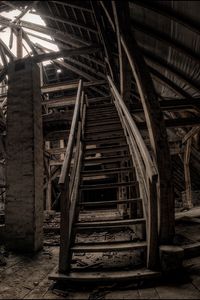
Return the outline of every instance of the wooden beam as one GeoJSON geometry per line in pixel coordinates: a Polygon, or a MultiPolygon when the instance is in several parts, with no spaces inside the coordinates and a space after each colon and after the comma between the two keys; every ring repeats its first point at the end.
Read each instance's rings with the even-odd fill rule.
{"type": "Polygon", "coordinates": [[[4,40],[0,39],[0,45],[4,50],[5,53],[10,59],[12,62],[15,58],[15,57],[13,53],[11,51],[3,41],[4,40]]]}
{"type": "MultiPolygon", "coordinates": [[[[68,45],[63,42],[61,42],[53,40],[48,39],[42,36],[40,36],[31,32],[32,33],[28,32],[27,31],[27,36],[32,36],[45,41],[49,43],[57,45],[59,48],[66,49],[70,49],[72,48],[68,46],[68,45]]],[[[100,67],[105,68],[105,64],[103,62],[96,58],[86,54],[87,55],[80,54],[80,56],[87,60],[88,60],[96,64],[102,66],[100,67]]],[[[64,41],[67,42],[67,41],[68,40],[64,41]]]]}
{"type": "MultiPolygon", "coordinates": [[[[160,106],[162,109],[163,110],[170,110],[170,111],[174,110],[179,111],[179,110],[196,109],[200,109],[200,98],[193,98],[192,100],[190,99],[177,99],[163,100],[159,101],[160,106]]],[[[143,109],[142,105],[134,105],[134,106],[131,110],[132,113],[142,112],[143,110],[143,109]]]]}
{"type": "Polygon", "coordinates": [[[86,64],[81,62],[76,59],[70,58],[72,57],[68,57],[66,58],[65,59],[65,60],[77,65],[78,66],[87,70],[95,75],[104,79],[106,79],[105,73],[104,75],[102,72],[97,71],[97,69],[91,67],[86,64]]]}
{"type": "Polygon", "coordinates": [[[17,31],[17,37],[16,35],[17,39],[17,58],[20,59],[23,57],[23,53],[22,40],[22,31],[20,27],[17,31]]]}
{"type": "MultiPolygon", "coordinates": [[[[78,82],[77,80],[75,81],[65,82],[53,84],[47,84],[41,87],[42,94],[43,93],[47,93],[54,92],[58,91],[65,90],[77,89],[78,87],[78,82]]],[[[95,86],[98,85],[102,85],[106,83],[106,81],[104,80],[99,80],[101,81],[95,80],[97,81],[91,81],[85,82],[84,80],[83,85],[84,88],[95,86]]]]}
{"type": "MultiPolygon", "coordinates": [[[[199,116],[197,117],[184,118],[168,119],[164,120],[165,126],[168,128],[188,127],[193,127],[199,125],[200,125],[200,120],[199,116]]],[[[138,122],[137,124],[140,129],[145,129],[147,128],[147,124],[144,122],[138,122]]]]}
{"type": "Polygon", "coordinates": [[[66,6],[80,10],[85,11],[91,13],[93,13],[93,11],[85,6],[85,5],[83,6],[79,5],[72,3],[74,4],[70,3],[61,1],[53,1],[54,3],[59,4],[65,6],[66,6]]]}
{"type": "Polygon", "coordinates": [[[165,5],[154,4],[154,3],[142,0],[131,0],[132,3],[148,9],[153,11],[176,22],[187,28],[192,31],[197,32],[195,33],[200,34],[200,32],[199,23],[198,23],[185,15],[173,9],[168,7],[165,5]]]}
{"type": "MultiPolygon", "coordinates": [[[[72,71],[73,72],[77,74],[85,79],[87,79],[89,81],[93,81],[97,78],[95,78],[87,73],[81,70],[66,62],[61,61],[57,60],[55,62],[60,66],[72,71]]],[[[92,89],[99,94],[103,96],[107,96],[107,93],[103,92],[103,91],[98,89],[95,87],[91,87],[91,89],[92,89]]]]}
{"type": "Polygon", "coordinates": [[[183,137],[182,142],[182,144],[184,144],[195,135],[199,132],[200,132],[200,126],[196,126],[198,127],[194,127],[183,137]]]}
{"type": "MultiPolygon", "coordinates": [[[[97,34],[97,28],[92,25],[88,25],[79,21],[78,22],[75,20],[69,19],[66,17],[64,18],[60,16],[55,15],[51,15],[42,13],[39,13],[40,16],[44,18],[56,21],[73,26],[83,29],[87,31],[89,31],[97,34]]],[[[38,12],[30,12],[33,14],[38,14],[38,12]]]]}
{"type": "Polygon", "coordinates": [[[171,80],[165,76],[157,70],[149,66],[148,66],[150,73],[154,76],[166,86],[170,89],[172,90],[178,95],[185,98],[189,99],[193,99],[192,96],[185,91],[171,80]]]}
{"type": "Polygon", "coordinates": [[[40,25],[37,25],[27,21],[21,21],[21,26],[25,28],[31,29],[39,32],[48,34],[56,39],[66,42],[70,44],[75,47],[79,47],[85,45],[90,45],[90,41],[87,41],[82,38],[66,32],[63,32],[59,30],[49,26],[45,27],[40,25]]]}
{"type": "Polygon", "coordinates": [[[131,72],[130,65],[129,65],[127,57],[121,44],[120,35],[120,30],[121,30],[125,31],[128,25],[129,25],[127,21],[126,15],[122,11],[120,15],[117,14],[117,6],[118,2],[116,1],[112,1],[112,5],[115,22],[115,28],[117,38],[118,50],[119,63],[120,83],[120,90],[122,98],[125,102],[128,107],[130,107],[130,103],[131,85],[131,72]],[[120,29],[119,23],[124,27],[120,29]],[[117,19],[119,18],[120,20],[117,19]]]}
{"type": "Polygon", "coordinates": [[[174,66],[163,59],[161,57],[157,56],[148,50],[144,49],[145,48],[140,47],[140,49],[146,58],[167,70],[172,74],[179,78],[184,82],[188,84],[194,89],[199,92],[200,90],[199,84],[193,81],[190,76],[185,74],[174,66]]]}
{"type": "Polygon", "coordinates": [[[185,182],[185,199],[184,208],[189,209],[193,207],[192,198],[192,190],[191,183],[190,168],[190,164],[189,166],[191,151],[192,140],[191,138],[187,140],[183,157],[184,168],[185,182]]]}
{"type": "Polygon", "coordinates": [[[179,42],[178,40],[174,39],[163,32],[160,31],[156,29],[151,26],[144,25],[144,24],[135,20],[130,21],[132,25],[132,29],[137,31],[142,32],[146,35],[156,39],[167,45],[188,56],[199,63],[200,59],[200,55],[196,52],[195,52],[190,48],[179,42]]]}
{"type": "Polygon", "coordinates": [[[106,23],[106,18],[104,21],[103,18],[102,9],[98,2],[96,1],[91,1],[92,8],[94,13],[99,34],[100,37],[103,45],[104,51],[105,62],[108,70],[108,73],[110,73],[113,80],[116,82],[116,83],[118,87],[118,73],[115,66],[115,62],[113,58],[112,52],[112,48],[113,46],[110,40],[110,38],[107,31],[105,21],[106,23]]]}
{"type": "Polygon", "coordinates": [[[33,57],[34,61],[38,63],[46,60],[52,60],[60,58],[65,58],[65,57],[77,55],[87,53],[93,53],[97,51],[99,51],[99,47],[95,45],[93,46],[91,46],[78,48],[66,50],[63,50],[55,52],[53,51],[49,53],[38,54],[33,57]]]}

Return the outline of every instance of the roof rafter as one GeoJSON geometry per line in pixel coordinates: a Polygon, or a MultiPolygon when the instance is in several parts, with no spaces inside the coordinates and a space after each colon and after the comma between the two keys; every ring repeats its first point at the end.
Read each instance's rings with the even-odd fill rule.
{"type": "MultiPolygon", "coordinates": [[[[65,23],[69,25],[76,26],[74,27],[79,27],[85,30],[90,31],[94,33],[97,33],[97,31],[95,27],[91,25],[89,26],[86,24],[80,22],[80,21],[78,22],[75,20],[70,19],[61,17],[56,15],[54,16],[42,13],[39,13],[40,16],[48,19],[60,22],[65,23]]],[[[39,14],[36,12],[30,12],[33,14],[39,14]]]]}
{"type": "Polygon", "coordinates": [[[185,91],[177,85],[171,80],[169,79],[158,71],[152,67],[148,66],[151,73],[154,76],[162,82],[166,86],[171,90],[172,90],[178,94],[179,95],[185,98],[193,100],[192,96],[185,91]]]}
{"type": "Polygon", "coordinates": [[[137,21],[133,20],[132,21],[132,28],[135,30],[145,33],[145,34],[163,42],[164,43],[171,46],[177,50],[180,51],[185,54],[191,58],[195,60],[199,63],[200,61],[200,55],[184,45],[180,43],[176,40],[172,38],[166,34],[157,30],[156,29],[143,24],[137,21]]]}
{"type": "Polygon", "coordinates": [[[200,24],[198,24],[186,16],[183,15],[177,12],[172,9],[165,7],[167,6],[163,7],[162,5],[156,4],[155,5],[153,1],[149,2],[149,1],[138,0],[131,0],[132,3],[148,9],[153,11],[166,17],[172,20],[197,33],[198,34],[200,34],[200,24]]]}
{"type": "Polygon", "coordinates": [[[151,61],[152,61],[158,65],[165,68],[166,69],[172,74],[179,78],[184,82],[190,85],[190,87],[191,87],[197,91],[200,92],[200,87],[197,83],[192,80],[185,74],[181,71],[179,70],[174,66],[170,64],[160,57],[159,57],[151,52],[145,49],[140,47],[141,50],[145,57],[151,61]]]}

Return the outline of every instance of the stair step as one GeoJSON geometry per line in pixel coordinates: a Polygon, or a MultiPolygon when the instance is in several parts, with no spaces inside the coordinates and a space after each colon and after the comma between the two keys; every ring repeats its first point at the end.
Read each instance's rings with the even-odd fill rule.
{"type": "Polygon", "coordinates": [[[99,272],[95,271],[88,272],[73,272],[73,271],[66,275],[67,274],[63,274],[55,273],[50,275],[48,279],[53,280],[67,282],[102,282],[125,282],[130,280],[131,282],[140,280],[148,280],[157,279],[162,276],[160,272],[151,271],[151,270],[142,267],[141,269],[133,270],[127,270],[123,271],[118,269],[119,270],[109,271],[103,271],[99,272]]]}
{"type": "Polygon", "coordinates": [[[99,123],[100,120],[101,124],[105,124],[105,121],[112,121],[114,120],[120,122],[119,116],[116,114],[112,114],[114,113],[110,114],[109,112],[109,114],[103,116],[103,115],[96,116],[98,115],[96,115],[88,118],[87,114],[86,117],[86,127],[87,125],[87,124],[92,122],[95,123],[99,123]]]}
{"type": "Polygon", "coordinates": [[[132,157],[128,156],[122,155],[124,156],[111,156],[106,157],[92,158],[84,159],[84,165],[91,165],[100,163],[101,164],[106,163],[119,162],[123,160],[131,160],[131,158],[132,157]]]}
{"type": "Polygon", "coordinates": [[[80,202],[80,205],[87,206],[101,206],[122,204],[129,204],[127,203],[142,201],[142,199],[140,198],[132,198],[134,199],[119,200],[115,200],[99,201],[84,202],[80,202]]]}
{"type": "Polygon", "coordinates": [[[105,137],[101,139],[84,139],[84,141],[86,144],[86,145],[90,144],[91,145],[103,144],[107,145],[112,144],[119,144],[123,142],[126,142],[126,140],[125,136],[117,136],[115,137],[105,137]]]}
{"type": "Polygon", "coordinates": [[[126,182],[110,183],[98,184],[84,185],[80,185],[80,189],[83,191],[84,190],[92,190],[105,189],[109,189],[116,188],[120,186],[124,186],[122,187],[129,186],[134,186],[139,183],[136,181],[132,181],[130,182],[126,182]]]}
{"type": "Polygon", "coordinates": [[[102,173],[102,175],[111,174],[116,174],[122,172],[133,172],[133,168],[131,167],[127,167],[125,168],[117,168],[107,169],[95,170],[97,171],[93,170],[83,171],[81,172],[84,177],[90,176],[89,177],[101,175],[102,173]]]}
{"type": "Polygon", "coordinates": [[[145,242],[135,242],[132,241],[128,242],[119,242],[95,243],[91,243],[91,245],[87,244],[81,244],[73,246],[71,249],[74,253],[85,252],[98,252],[117,251],[121,251],[132,250],[143,249],[147,247],[147,243],[145,242]]]}
{"type": "Polygon", "coordinates": [[[133,219],[115,220],[110,220],[85,222],[79,222],[75,223],[75,228],[78,230],[82,229],[84,230],[89,229],[108,228],[126,227],[137,224],[145,224],[146,220],[144,218],[141,218],[137,219],[133,219]]]}
{"type": "Polygon", "coordinates": [[[108,126],[121,124],[118,118],[115,122],[112,120],[107,121],[109,122],[102,122],[96,123],[95,121],[94,125],[89,122],[88,121],[88,125],[86,122],[86,130],[91,127],[93,128],[95,127],[99,127],[100,125],[100,127],[108,125],[108,126]]]}
{"type": "Polygon", "coordinates": [[[99,104],[95,106],[88,106],[87,110],[88,112],[91,111],[99,111],[108,109],[112,109],[116,111],[115,105],[111,103],[107,103],[105,104],[99,104]]]}
{"type": "Polygon", "coordinates": [[[116,109],[110,106],[109,107],[99,108],[88,108],[87,111],[87,115],[89,116],[98,114],[101,115],[99,114],[109,113],[113,113],[113,112],[117,114],[117,113],[116,109]]]}
{"type": "Polygon", "coordinates": [[[123,131],[123,129],[120,123],[119,125],[118,125],[114,127],[112,126],[113,127],[109,126],[111,127],[107,126],[105,128],[103,124],[100,128],[99,128],[95,129],[97,128],[91,127],[91,129],[87,130],[85,130],[85,134],[91,134],[107,132],[119,131],[123,131]]]}
{"type": "Polygon", "coordinates": [[[118,145],[114,147],[112,146],[103,147],[99,147],[87,149],[86,147],[85,152],[86,155],[100,153],[105,153],[116,152],[126,150],[128,151],[129,149],[127,144],[122,144],[124,145],[118,145]]]}
{"type": "Polygon", "coordinates": [[[88,140],[96,140],[98,137],[98,139],[102,139],[106,137],[106,139],[109,135],[110,138],[116,137],[118,138],[124,136],[124,132],[122,128],[114,130],[101,131],[95,132],[85,133],[85,139],[88,140]]]}
{"type": "MultiPolygon", "coordinates": [[[[87,99],[89,103],[89,107],[95,105],[99,105],[99,103],[105,102],[105,101],[109,103],[108,104],[111,104],[111,101],[110,96],[102,96],[104,97],[89,98],[87,99]]],[[[105,103],[106,105],[107,103],[105,103]]]]}
{"type": "Polygon", "coordinates": [[[119,120],[117,119],[115,122],[111,120],[111,121],[109,120],[108,122],[104,122],[94,123],[94,125],[89,122],[88,121],[88,125],[86,122],[86,130],[89,128],[99,127],[100,125],[100,127],[108,125],[108,126],[111,125],[116,125],[121,124],[119,120]]]}

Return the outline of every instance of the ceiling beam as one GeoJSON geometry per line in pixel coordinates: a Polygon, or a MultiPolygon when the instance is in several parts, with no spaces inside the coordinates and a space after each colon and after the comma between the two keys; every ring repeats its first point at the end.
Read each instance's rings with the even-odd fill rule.
{"type": "Polygon", "coordinates": [[[140,49],[145,57],[146,58],[151,61],[152,61],[156,64],[168,70],[168,72],[174,75],[179,78],[184,82],[197,91],[200,92],[200,85],[195,82],[188,76],[174,66],[170,64],[160,57],[145,49],[140,46],[140,49]]]}
{"type": "MultiPolygon", "coordinates": [[[[92,25],[90,25],[90,26],[84,23],[79,22],[81,21],[76,22],[78,21],[72,19],[68,19],[67,17],[64,18],[60,16],[54,15],[50,15],[42,13],[39,12],[39,15],[45,19],[45,18],[48,19],[55,21],[57,21],[63,23],[80,28],[84,29],[85,30],[90,31],[97,34],[98,33],[96,28],[92,25]]],[[[38,12],[30,12],[33,14],[38,14],[38,12]]]]}
{"type": "Polygon", "coordinates": [[[192,96],[185,91],[176,84],[154,68],[148,65],[148,67],[152,76],[155,77],[171,90],[175,92],[178,95],[187,99],[193,99],[192,96]]]}
{"type": "Polygon", "coordinates": [[[5,53],[10,59],[11,61],[15,59],[16,58],[9,48],[7,46],[0,37],[0,45],[3,49],[5,53]]]}
{"type": "Polygon", "coordinates": [[[93,53],[97,51],[99,51],[99,47],[95,45],[93,46],[91,46],[78,48],[66,50],[62,50],[57,52],[52,51],[52,52],[40,54],[34,55],[34,57],[32,57],[33,60],[38,63],[46,60],[52,60],[60,58],[65,58],[65,57],[77,55],[85,53],[93,53]]]}
{"type": "Polygon", "coordinates": [[[131,0],[132,4],[135,4],[141,7],[143,7],[153,11],[170,19],[171,20],[172,20],[195,32],[199,35],[200,33],[200,23],[198,23],[176,11],[173,9],[169,8],[165,5],[153,4],[156,3],[151,1],[135,0],[131,0]]]}
{"type": "MultiPolygon", "coordinates": [[[[169,119],[165,119],[165,124],[167,128],[171,128],[186,127],[193,127],[199,125],[200,125],[200,120],[199,115],[198,117],[182,118],[169,119]]],[[[138,128],[142,130],[143,129],[147,129],[147,127],[146,122],[138,122],[137,124],[138,128]]]]}
{"type": "Polygon", "coordinates": [[[65,2],[59,1],[53,1],[54,3],[59,4],[65,6],[66,6],[77,9],[91,13],[93,13],[93,11],[85,6],[84,4],[84,6],[68,3],[66,0],[65,2]]]}
{"type": "MultiPolygon", "coordinates": [[[[23,28],[31,29],[32,30],[49,35],[53,37],[58,40],[63,41],[65,44],[66,42],[74,47],[79,47],[85,45],[90,45],[90,42],[85,40],[81,38],[66,32],[63,32],[54,28],[48,26],[46,27],[39,25],[26,21],[21,21],[20,24],[23,28]]],[[[11,22],[11,21],[12,20],[1,16],[0,19],[0,23],[9,27],[13,28],[17,28],[20,26],[11,22]]]]}
{"type": "MultiPolygon", "coordinates": [[[[65,68],[71,71],[89,81],[92,81],[97,80],[97,79],[83,71],[72,65],[68,63],[63,61],[55,60],[54,62],[60,66],[65,68]]],[[[103,91],[98,89],[94,87],[91,87],[91,89],[92,89],[96,92],[103,96],[107,96],[107,93],[103,92],[103,91]]]]}
{"type": "MultiPolygon", "coordinates": [[[[160,107],[163,109],[161,110],[178,111],[183,110],[200,108],[200,98],[192,99],[194,100],[182,99],[177,99],[163,100],[159,101],[160,107]]],[[[142,112],[143,110],[142,105],[134,105],[132,109],[131,108],[131,112],[135,113],[142,112]]]]}
{"type": "Polygon", "coordinates": [[[172,38],[163,32],[160,31],[148,25],[144,25],[144,24],[134,20],[133,19],[131,23],[132,25],[132,29],[141,32],[145,33],[144,34],[156,39],[170,46],[188,56],[199,63],[200,61],[200,55],[192,50],[192,49],[179,42],[175,39],[172,38]]]}

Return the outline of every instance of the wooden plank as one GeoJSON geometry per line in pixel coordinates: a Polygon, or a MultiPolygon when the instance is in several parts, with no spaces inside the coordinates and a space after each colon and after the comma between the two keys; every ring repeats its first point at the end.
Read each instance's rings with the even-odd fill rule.
{"type": "Polygon", "coordinates": [[[111,157],[107,156],[109,157],[92,158],[89,158],[84,160],[84,164],[85,166],[96,164],[100,163],[99,164],[109,163],[118,162],[120,162],[122,160],[131,160],[131,157],[129,156],[109,156],[111,157]]]}
{"type": "Polygon", "coordinates": [[[113,242],[101,243],[92,243],[92,245],[84,243],[73,246],[71,249],[74,253],[87,252],[97,252],[116,251],[123,251],[132,250],[132,251],[140,249],[144,249],[147,247],[147,243],[145,242],[132,242],[134,241],[129,242],[125,241],[127,242],[117,242],[111,243],[113,242]]]}
{"type": "MultiPolygon", "coordinates": [[[[77,80],[75,81],[66,82],[51,84],[46,84],[41,87],[42,94],[43,93],[47,93],[54,92],[58,91],[65,90],[77,89],[78,87],[78,82],[77,80]]],[[[106,84],[104,83],[107,81],[103,80],[98,80],[94,81],[90,81],[86,82],[84,80],[83,85],[84,88],[93,86],[98,85],[106,84]]]]}
{"type": "Polygon", "coordinates": [[[140,201],[142,201],[142,199],[140,198],[134,198],[134,199],[118,200],[117,199],[115,200],[99,201],[83,202],[80,203],[80,205],[87,206],[104,206],[106,207],[108,205],[114,205],[128,203],[140,201]]]}
{"type": "Polygon", "coordinates": [[[121,136],[122,137],[117,136],[119,137],[110,137],[106,138],[106,137],[102,139],[98,139],[94,140],[90,139],[84,139],[85,144],[88,145],[99,145],[103,144],[106,145],[113,144],[113,146],[117,144],[117,145],[121,143],[124,143],[126,141],[125,137],[121,136]]]}
{"type": "Polygon", "coordinates": [[[119,227],[125,227],[137,224],[143,224],[147,221],[143,218],[139,218],[141,219],[135,219],[117,220],[107,220],[101,221],[81,222],[77,222],[75,225],[76,229],[85,228],[89,228],[93,229],[98,228],[105,228],[105,229],[110,227],[114,228],[119,227]]]}
{"type": "Polygon", "coordinates": [[[85,185],[81,185],[80,188],[83,192],[85,190],[89,190],[106,189],[111,189],[116,188],[120,186],[126,187],[129,186],[134,186],[139,183],[136,181],[132,181],[130,182],[123,182],[111,183],[97,184],[85,185]]]}
{"type": "Polygon", "coordinates": [[[117,168],[105,169],[95,170],[97,171],[93,170],[83,171],[81,172],[83,177],[85,177],[89,176],[89,177],[93,176],[97,176],[102,174],[102,175],[106,174],[104,175],[111,174],[116,174],[122,172],[127,172],[125,173],[132,172],[133,172],[133,168],[129,167],[125,167],[127,168],[117,168]]]}
{"type": "Polygon", "coordinates": [[[158,279],[161,275],[161,273],[148,270],[149,269],[138,269],[140,270],[136,270],[116,271],[86,272],[72,272],[68,275],[61,274],[55,273],[50,275],[48,279],[69,282],[104,282],[115,281],[113,282],[125,281],[125,282],[129,280],[133,281],[136,280],[141,280],[158,279]]]}
{"type": "Polygon", "coordinates": [[[191,183],[190,166],[189,164],[190,162],[191,148],[192,144],[192,140],[191,138],[187,140],[186,146],[184,150],[183,161],[184,165],[184,169],[185,187],[185,197],[186,197],[184,205],[186,209],[189,209],[193,207],[192,198],[192,187],[191,183]]]}
{"type": "Polygon", "coordinates": [[[115,147],[114,146],[102,147],[98,147],[89,149],[85,149],[85,156],[87,156],[98,153],[110,153],[114,152],[115,154],[115,152],[128,151],[128,146],[126,145],[119,145],[115,147]]]}

